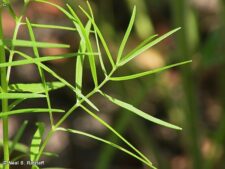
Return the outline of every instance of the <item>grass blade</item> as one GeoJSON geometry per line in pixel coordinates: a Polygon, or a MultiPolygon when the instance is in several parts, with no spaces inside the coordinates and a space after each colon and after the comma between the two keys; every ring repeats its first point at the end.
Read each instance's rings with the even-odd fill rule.
{"type": "MultiPolygon", "coordinates": [[[[34,42],[26,40],[13,40],[5,39],[4,42],[4,44],[10,47],[12,46],[17,47],[33,47],[35,46],[39,48],[69,48],[70,46],[71,45],[63,44],[56,43],[42,42],[34,42]]],[[[3,42],[1,38],[0,43],[0,45],[3,45],[3,42]]]]}
{"type": "MultiPolygon", "coordinates": [[[[49,29],[54,29],[65,30],[72,31],[76,31],[76,29],[72,27],[63,26],[59,25],[55,25],[43,24],[39,24],[31,23],[31,26],[34,28],[42,28],[46,29],[44,28],[49,29]]],[[[22,22],[21,25],[25,25],[27,24],[22,22]]]]}
{"type": "Polygon", "coordinates": [[[14,151],[15,145],[19,143],[19,141],[21,138],[27,126],[28,122],[26,119],[18,130],[16,134],[14,139],[13,140],[12,144],[10,146],[10,154],[14,151]]]}
{"type": "MultiPolygon", "coordinates": [[[[17,91],[24,92],[39,93],[43,93],[45,92],[45,88],[44,88],[42,83],[35,83],[27,84],[23,84],[17,83],[19,84],[13,84],[9,85],[9,91],[14,92],[19,92],[17,91]]],[[[65,86],[66,85],[60,82],[46,82],[47,90],[49,91],[56,90],[65,86]]]]}
{"type": "Polygon", "coordinates": [[[118,77],[110,77],[110,80],[115,81],[121,81],[134,79],[138,78],[152,74],[158,73],[165,70],[178,66],[190,63],[193,61],[191,60],[187,61],[181,62],[174,64],[173,64],[159,68],[158,68],[151,70],[140,73],[135,74],[126,76],[118,77]]]}
{"type": "Polygon", "coordinates": [[[95,140],[99,141],[103,143],[108,144],[108,145],[120,150],[121,151],[133,157],[149,166],[149,167],[154,168],[154,167],[138,156],[126,149],[116,144],[104,139],[88,133],[77,130],[72,129],[58,128],[57,127],[57,131],[61,131],[68,132],[75,134],[76,134],[88,137],[95,140]]]}
{"type": "Polygon", "coordinates": [[[121,60],[119,63],[119,66],[121,66],[125,64],[134,58],[148,49],[153,46],[157,44],[166,38],[174,33],[180,29],[182,28],[177,28],[175,29],[174,29],[161,36],[145,45],[140,48],[134,52],[129,53],[122,59],[121,60]]]}
{"type": "MultiPolygon", "coordinates": [[[[49,111],[50,120],[51,126],[54,126],[54,120],[51,110],[52,106],[51,108],[51,102],[47,88],[46,80],[44,72],[40,66],[41,65],[37,65],[40,77],[42,82],[46,97],[46,100],[49,111]]],[[[32,42],[36,42],[35,36],[31,25],[27,17],[26,20],[26,21],[28,29],[29,34],[32,42]]],[[[37,47],[35,45],[33,48],[34,56],[35,54],[36,58],[40,58],[39,52],[37,47]]]]}
{"type": "Polygon", "coordinates": [[[0,118],[7,116],[22,114],[28,113],[26,114],[35,113],[45,113],[51,111],[57,113],[63,113],[66,111],[59,109],[53,109],[49,110],[48,108],[25,108],[27,109],[22,109],[14,110],[2,113],[0,113],[0,118]]]}
{"type": "MultiPolygon", "coordinates": [[[[81,55],[83,54],[77,56],[76,64],[75,75],[76,75],[75,78],[75,83],[77,91],[81,93],[82,92],[82,88],[83,74],[83,64],[85,57],[85,55],[81,55]]],[[[86,45],[84,40],[82,39],[81,38],[79,52],[82,53],[86,51],[86,45]]],[[[89,20],[88,23],[86,25],[85,29],[89,37],[89,35],[91,27],[91,23],[89,20]]],[[[78,101],[82,98],[78,97],[77,96],[77,101],[78,101]]]]}
{"type": "MultiPolygon", "coordinates": [[[[93,51],[91,43],[89,37],[89,31],[87,32],[84,26],[78,17],[75,12],[70,5],[67,4],[67,6],[69,10],[73,16],[75,18],[76,22],[73,22],[76,27],[81,38],[81,42],[83,39],[85,42],[86,47],[88,52],[93,53],[93,51]]],[[[94,83],[96,87],[98,86],[98,82],[97,75],[96,67],[94,55],[92,55],[88,56],[88,57],[91,69],[92,76],[94,83]]]]}
{"type": "Polygon", "coordinates": [[[147,120],[160,125],[165,126],[165,127],[174,129],[178,130],[182,130],[183,129],[177,126],[164,121],[154,117],[136,108],[132,105],[127,103],[111,97],[111,96],[108,95],[100,91],[101,94],[108,99],[113,103],[123,108],[128,110],[137,115],[147,120]]]}
{"type": "Polygon", "coordinates": [[[68,58],[70,58],[81,54],[77,53],[69,53],[67,54],[60,55],[50,56],[45,56],[38,58],[34,58],[31,60],[24,59],[24,60],[15,61],[3,63],[0,64],[0,68],[2,67],[15,66],[19,66],[29,64],[34,64],[40,62],[45,62],[54,60],[58,60],[68,58]]]}
{"type": "Polygon", "coordinates": [[[9,105],[9,110],[11,110],[18,105],[24,101],[26,99],[18,99],[14,101],[9,105]]]}
{"type": "Polygon", "coordinates": [[[100,123],[111,131],[117,136],[132,149],[138,154],[140,155],[140,157],[150,165],[152,165],[152,164],[144,154],[142,153],[137,149],[130,143],[121,135],[113,128],[107,123],[102,119],[94,113],[92,112],[82,105],[80,105],[81,108],[94,118],[100,123]]]}
{"type": "Polygon", "coordinates": [[[114,63],[112,55],[104,38],[101,32],[96,24],[94,19],[92,19],[92,17],[80,6],[79,6],[80,8],[83,12],[88,18],[90,20],[91,20],[93,26],[95,31],[96,31],[98,35],[103,46],[109,60],[113,68],[115,65],[115,63],[114,63]]]}
{"type": "MultiPolygon", "coordinates": [[[[99,41],[98,34],[95,28],[94,31],[94,32],[96,44],[99,55],[98,54],[100,63],[103,73],[105,74],[106,77],[107,75],[107,73],[104,63],[101,52],[99,41]]],[[[92,9],[88,1],[87,2],[88,6],[92,19],[93,21],[94,19],[94,17],[92,9]]]]}
{"type": "Polygon", "coordinates": [[[130,52],[124,57],[126,57],[128,55],[133,55],[139,50],[145,46],[149,43],[150,43],[150,41],[154,39],[154,38],[158,36],[157,34],[155,35],[153,35],[149,37],[142,42],[130,52]]]}
{"type": "MultiPolygon", "coordinates": [[[[57,79],[61,82],[65,84],[68,87],[74,91],[78,96],[79,97],[80,97],[90,106],[95,110],[98,111],[100,110],[87,98],[81,93],[78,93],[78,92],[74,86],[73,86],[68,82],[57,74],[52,70],[43,64],[41,63],[36,63],[39,65],[47,72],[57,79]]],[[[18,54],[25,58],[29,60],[33,60],[31,59],[33,58],[24,53],[19,51],[16,51],[18,54]]]]}
{"type": "MultiPolygon", "coordinates": [[[[31,161],[35,161],[40,149],[41,141],[42,143],[42,138],[44,133],[45,127],[44,123],[37,123],[37,126],[38,128],[35,133],[32,140],[30,148],[30,159],[31,161]]],[[[32,169],[34,169],[38,168],[37,166],[33,166],[32,164],[32,169]]]]}
{"type": "Polygon", "coordinates": [[[32,98],[42,98],[46,97],[45,95],[32,93],[0,93],[0,100],[5,99],[17,99],[32,98]]]}
{"type": "Polygon", "coordinates": [[[134,24],[136,13],[136,6],[134,6],[131,18],[126,32],[123,39],[121,44],[119,48],[117,59],[117,62],[118,64],[122,56],[125,46],[130,34],[134,24]]]}

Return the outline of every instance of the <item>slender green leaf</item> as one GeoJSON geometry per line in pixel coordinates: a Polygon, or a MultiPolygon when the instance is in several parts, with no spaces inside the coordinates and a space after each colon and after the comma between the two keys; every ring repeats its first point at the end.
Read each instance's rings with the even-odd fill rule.
{"type": "Polygon", "coordinates": [[[69,132],[71,133],[80,135],[85,136],[90,138],[101,142],[109,145],[115,148],[120,150],[121,151],[122,151],[127,154],[135,158],[144,163],[150,167],[154,167],[141,158],[128,150],[116,144],[104,139],[88,133],[77,130],[72,129],[58,128],[57,129],[58,131],[62,131],[69,132]]]}
{"type": "Polygon", "coordinates": [[[146,156],[137,149],[128,141],[120,134],[112,127],[106,122],[94,113],[92,112],[82,105],[80,105],[81,108],[94,118],[100,123],[110,130],[111,131],[119,138],[125,143],[138,154],[140,155],[140,157],[150,165],[152,165],[152,163],[150,162],[146,156]]]}
{"type": "Polygon", "coordinates": [[[11,110],[15,107],[21,103],[25,100],[27,99],[18,99],[14,101],[9,105],[8,109],[9,107],[9,110],[11,110]]]}
{"type": "Polygon", "coordinates": [[[173,64],[159,68],[158,68],[151,70],[140,73],[135,74],[126,76],[116,77],[110,77],[110,80],[115,81],[121,81],[134,79],[138,78],[152,74],[160,72],[171,68],[174,67],[182,65],[189,63],[193,62],[191,61],[193,60],[188,60],[190,61],[181,62],[174,64],[173,64]]]}
{"type": "Polygon", "coordinates": [[[97,33],[103,46],[109,60],[112,66],[113,68],[115,64],[113,60],[112,54],[111,54],[107,44],[101,32],[96,24],[94,19],[92,19],[92,17],[80,6],[79,6],[80,8],[83,12],[88,18],[92,22],[94,29],[97,33]]]}
{"type": "Polygon", "coordinates": [[[16,99],[31,98],[42,98],[46,97],[45,95],[33,93],[0,93],[0,100],[3,99],[16,99]]]}
{"type": "MultiPolygon", "coordinates": [[[[68,87],[74,91],[78,96],[79,97],[81,98],[87,103],[94,109],[98,111],[100,110],[87,98],[81,93],[78,93],[78,92],[74,86],[73,86],[68,82],[61,77],[52,70],[43,64],[41,63],[36,63],[38,64],[46,71],[61,82],[65,84],[68,87]]],[[[29,60],[30,60],[33,58],[24,53],[19,51],[16,51],[16,53],[17,53],[23,57],[29,60]]]]}
{"type": "Polygon", "coordinates": [[[150,42],[144,46],[143,46],[134,52],[129,53],[122,59],[121,60],[119,63],[119,66],[121,66],[125,64],[134,58],[148,49],[153,46],[157,44],[166,38],[174,33],[180,29],[181,28],[177,28],[173,30],[172,30],[169,32],[165,34],[150,42]]]}
{"type": "Polygon", "coordinates": [[[29,64],[35,64],[33,63],[37,64],[36,63],[49,61],[62,59],[69,58],[79,55],[81,54],[79,53],[69,53],[67,54],[60,55],[50,56],[45,56],[38,58],[32,58],[32,60],[27,60],[27,59],[16,61],[9,62],[3,63],[0,64],[0,67],[17,66],[19,66],[29,64]]]}
{"type": "MultiPolygon", "coordinates": [[[[63,26],[59,25],[55,25],[43,24],[39,24],[31,23],[31,26],[34,28],[39,28],[54,29],[65,30],[72,31],[76,31],[76,29],[72,27],[63,26]]],[[[22,22],[21,25],[25,25],[27,24],[22,22]]]]}
{"type": "Polygon", "coordinates": [[[22,47],[33,47],[35,46],[39,48],[69,48],[70,46],[71,45],[63,44],[56,43],[42,42],[34,42],[26,40],[11,40],[5,39],[4,42],[4,44],[2,40],[1,38],[0,41],[0,45],[6,44],[5,45],[9,46],[22,47]]]}
{"type": "Polygon", "coordinates": [[[132,105],[127,103],[111,97],[111,96],[108,95],[100,91],[101,94],[108,99],[113,103],[123,108],[128,110],[137,115],[147,120],[160,125],[170,128],[178,130],[182,130],[183,129],[177,126],[164,121],[154,117],[136,108],[132,105]]]}
{"type": "MultiPolygon", "coordinates": [[[[35,133],[32,140],[30,148],[30,159],[31,161],[35,161],[40,149],[40,144],[41,146],[42,139],[44,132],[45,127],[44,123],[37,123],[37,126],[38,128],[35,133]]],[[[31,167],[33,168],[31,169],[34,169],[39,168],[35,165],[31,167]]]]}
{"type": "MultiPolygon", "coordinates": [[[[45,91],[44,87],[42,83],[36,83],[32,84],[32,83],[30,84],[13,84],[9,85],[8,91],[13,92],[23,92],[40,93],[44,93],[45,91]]],[[[46,83],[47,87],[48,92],[49,91],[56,90],[65,86],[66,85],[60,82],[48,82],[46,83]]],[[[9,110],[11,110],[16,106],[25,100],[26,99],[19,99],[13,102],[9,105],[9,110]]],[[[1,92],[1,87],[0,90],[1,92]]]]}
{"type": "MultiPolygon", "coordinates": [[[[51,111],[52,106],[51,108],[51,102],[47,88],[46,80],[44,72],[40,66],[41,65],[37,65],[39,73],[43,86],[45,92],[47,105],[49,110],[50,122],[53,127],[54,123],[54,119],[51,111]]],[[[26,18],[26,21],[28,29],[29,34],[32,42],[36,42],[35,36],[31,25],[28,18],[26,18]]],[[[37,47],[35,46],[34,45],[33,50],[34,54],[36,58],[40,58],[39,52],[37,47]]]]}
{"type": "MultiPolygon", "coordinates": [[[[27,84],[23,84],[17,83],[19,84],[13,84],[9,85],[9,89],[8,90],[12,92],[24,92],[39,93],[43,93],[45,92],[45,88],[44,88],[42,83],[35,83],[27,84]]],[[[46,83],[47,87],[48,92],[49,91],[56,90],[65,86],[66,85],[61,82],[48,82],[46,83]]]]}
{"type": "MultiPolygon", "coordinates": [[[[87,32],[84,26],[81,21],[78,17],[74,10],[72,8],[68,3],[67,6],[71,13],[74,17],[76,20],[76,22],[73,22],[74,24],[77,28],[79,34],[81,38],[82,41],[82,38],[85,42],[86,47],[88,52],[93,53],[93,51],[89,36],[89,31],[87,32]]],[[[97,72],[96,67],[94,55],[89,55],[91,56],[88,56],[89,61],[91,70],[92,77],[94,82],[95,86],[98,86],[97,72]]]]}
{"type": "Polygon", "coordinates": [[[149,37],[143,41],[136,47],[130,52],[125,56],[129,55],[133,55],[138,51],[149,43],[155,38],[158,36],[157,34],[155,35],[153,35],[149,37]]]}
{"type": "MultiPolygon", "coordinates": [[[[75,73],[76,75],[75,79],[76,87],[77,91],[81,93],[82,92],[82,88],[83,74],[83,64],[85,56],[85,55],[81,55],[83,54],[77,56],[76,65],[75,73]]],[[[86,45],[84,40],[82,39],[81,38],[79,52],[82,53],[86,51],[86,45]]],[[[88,23],[86,25],[85,29],[89,37],[89,35],[91,27],[91,23],[89,20],[88,23]]],[[[77,101],[78,101],[82,98],[78,97],[77,96],[77,101]]]]}
{"type": "Polygon", "coordinates": [[[22,124],[21,126],[17,131],[12,143],[10,147],[10,154],[14,151],[16,144],[20,142],[19,141],[21,138],[27,126],[28,122],[26,119],[22,124]]]}
{"type": "Polygon", "coordinates": [[[121,58],[126,44],[130,34],[133,27],[134,21],[135,21],[136,11],[136,6],[134,6],[131,18],[126,32],[123,39],[119,49],[117,59],[117,63],[119,62],[121,58]]]}
{"type": "MultiPolygon", "coordinates": [[[[47,108],[25,108],[27,109],[22,109],[14,110],[6,112],[0,113],[0,118],[7,116],[15,115],[19,114],[23,114],[28,113],[26,114],[35,113],[45,113],[51,111],[47,108]]],[[[66,111],[59,109],[51,109],[52,112],[59,113],[63,113],[66,111]]]]}
{"type": "MultiPolygon", "coordinates": [[[[98,36],[98,34],[95,28],[94,31],[94,32],[96,44],[99,55],[98,54],[99,57],[100,65],[105,76],[107,76],[107,73],[104,63],[101,52],[99,41],[98,36]]],[[[88,1],[87,2],[91,16],[94,21],[94,17],[92,9],[88,1]]]]}

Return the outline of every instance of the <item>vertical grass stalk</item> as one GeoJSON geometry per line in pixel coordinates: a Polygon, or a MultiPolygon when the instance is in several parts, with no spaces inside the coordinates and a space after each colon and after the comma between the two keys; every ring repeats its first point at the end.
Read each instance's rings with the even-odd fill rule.
{"type": "MultiPolygon", "coordinates": [[[[4,157],[4,161],[8,162],[9,160],[9,149],[8,132],[8,117],[6,116],[2,118],[3,120],[3,147],[4,157]]],[[[3,39],[4,39],[2,23],[2,8],[0,8],[0,38],[2,41],[1,45],[0,46],[0,63],[5,63],[6,60],[5,55],[4,44],[3,39]]],[[[8,85],[8,83],[6,77],[7,76],[6,72],[6,68],[2,67],[1,69],[0,67],[1,85],[2,89],[2,93],[7,93],[8,85]]],[[[3,113],[8,111],[8,100],[6,99],[2,99],[1,105],[2,107],[2,111],[3,113]]],[[[9,164],[5,164],[7,165],[4,165],[4,169],[9,169],[9,164]]]]}
{"type": "MultiPolygon", "coordinates": [[[[181,70],[182,72],[182,80],[185,97],[183,101],[185,109],[185,123],[188,136],[186,139],[188,144],[189,148],[188,148],[190,156],[193,161],[193,169],[198,169],[202,168],[202,158],[200,148],[200,140],[199,135],[200,131],[198,123],[199,119],[198,114],[197,98],[196,94],[196,88],[193,74],[190,66],[188,70],[186,66],[186,68],[181,70]]],[[[172,8],[174,22],[176,26],[178,25],[182,27],[182,31],[179,32],[177,43],[178,55],[183,57],[181,59],[190,59],[194,51],[193,45],[197,37],[193,37],[193,35],[197,35],[197,29],[194,23],[193,12],[190,7],[187,0],[177,0],[171,4],[171,10],[172,8]],[[192,32],[187,31],[191,26],[192,32]],[[193,34],[193,29],[195,31],[193,34]]]]}

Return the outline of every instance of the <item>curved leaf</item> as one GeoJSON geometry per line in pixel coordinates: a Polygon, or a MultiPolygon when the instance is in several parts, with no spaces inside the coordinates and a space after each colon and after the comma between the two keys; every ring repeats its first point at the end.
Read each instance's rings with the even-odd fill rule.
{"type": "MultiPolygon", "coordinates": [[[[14,115],[28,113],[26,114],[35,113],[46,113],[50,111],[48,108],[25,108],[27,109],[22,109],[14,110],[6,112],[0,113],[0,118],[7,116],[9,116],[14,115]]],[[[58,109],[51,109],[52,112],[61,113],[65,112],[64,110],[58,109]]]]}
{"type": "Polygon", "coordinates": [[[151,70],[140,73],[135,74],[126,76],[116,77],[110,77],[110,80],[115,81],[121,81],[134,79],[138,78],[152,74],[153,74],[169,69],[173,67],[179,66],[182,65],[189,63],[190,63],[193,61],[191,60],[183,62],[182,62],[174,64],[173,64],[159,68],[158,68],[151,70]]]}
{"type": "Polygon", "coordinates": [[[100,91],[101,94],[108,99],[113,103],[123,108],[128,110],[137,115],[147,120],[160,125],[170,128],[178,130],[182,130],[183,129],[177,126],[164,121],[154,117],[136,108],[132,105],[127,103],[111,97],[111,96],[108,95],[100,91]]]}
{"type": "Polygon", "coordinates": [[[102,142],[122,151],[127,154],[137,159],[150,167],[154,168],[154,167],[138,156],[126,149],[116,144],[104,139],[88,133],[77,130],[72,129],[58,128],[57,129],[58,131],[62,131],[69,132],[71,133],[80,135],[88,137],[98,141],[102,142]]]}
{"type": "Polygon", "coordinates": [[[122,56],[123,52],[124,49],[129,36],[135,20],[136,12],[136,6],[134,6],[131,18],[126,32],[123,39],[119,49],[117,59],[117,63],[119,62],[122,56]]]}
{"type": "Polygon", "coordinates": [[[157,44],[166,38],[174,33],[180,29],[181,29],[180,27],[175,29],[174,29],[161,36],[154,40],[139,48],[134,52],[132,51],[129,53],[122,59],[121,60],[119,63],[119,66],[121,66],[125,64],[134,58],[148,49],[153,46],[157,44]]]}

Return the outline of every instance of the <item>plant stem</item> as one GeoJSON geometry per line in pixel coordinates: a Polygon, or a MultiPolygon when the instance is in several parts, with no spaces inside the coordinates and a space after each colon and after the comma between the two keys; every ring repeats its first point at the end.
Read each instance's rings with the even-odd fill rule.
{"type": "MultiPolygon", "coordinates": [[[[187,140],[190,157],[193,161],[192,168],[195,169],[201,169],[203,164],[202,161],[202,157],[200,149],[200,139],[199,135],[200,131],[199,118],[197,99],[196,93],[197,93],[196,85],[194,79],[194,74],[191,70],[190,66],[188,70],[187,68],[181,70],[183,88],[185,96],[182,102],[183,102],[185,109],[185,115],[186,129],[188,137],[184,139],[187,140]]],[[[194,23],[193,12],[190,7],[187,0],[175,0],[171,5],[175,25],[178,26],[178,25],[182,27],[182,31],[177,34],[179,34],[177,42],[178,46],[177,45],[179,57],[180,55],[184,59],[190,59],[194,52],[197,42],[198,37],[194,37],[197,35],[197,27],[194,23]],[[193,32],[189,32],[189,26],[193,32]]]]}
{"type": "MultiPolygon", "coordinates": [[[[4,161],[8,162],[4,165],[3,169],[9,169],[9,163],[8,165],[9,157],[9,149],[8,132],[8,117],[6,116],[4,117],[3,118],[3,143],[4,161]]],[[[2,23],[2,8],[0,8],[0,39],[2,40],[2,44],[0,46],[0,63],[5,63],[6,60],[5,55],[4,44],[3,39],[4,39],[2,23]]],[[[5,69],[4,67],[0,69],[1,74],[1,81],[2,93],[7,93],[8,85],[8,83],[6,77],[6,67],[5,69]]],[[[2,111],[3,113],[8,111],[8,100],[6,99],[2,99],[2,111]]]]}
{"type": "MultiPolygon", "coordinates": [[[[35,160],[38,161],[40,158],[47,144],[51,137],[56,131],[56,130],[67,118],[72,112],[77,109],[80,105],[81,104],[84,102],[84,99],[82,99],[78,102],[68,110],[66,114],[62,117],[48,133],[43,143],[37,156],[35,160]]],[[[108,82],[110,78],[116,70],[118,67],[117,68],[116,64],[108,76],[106,76],[106,78],[102,81],[100,85],[94,88],[90,93],[86,95],[86,98],[89,98],[90,97],[99,91],[101,87],[102,87],[108,82]]]]}

